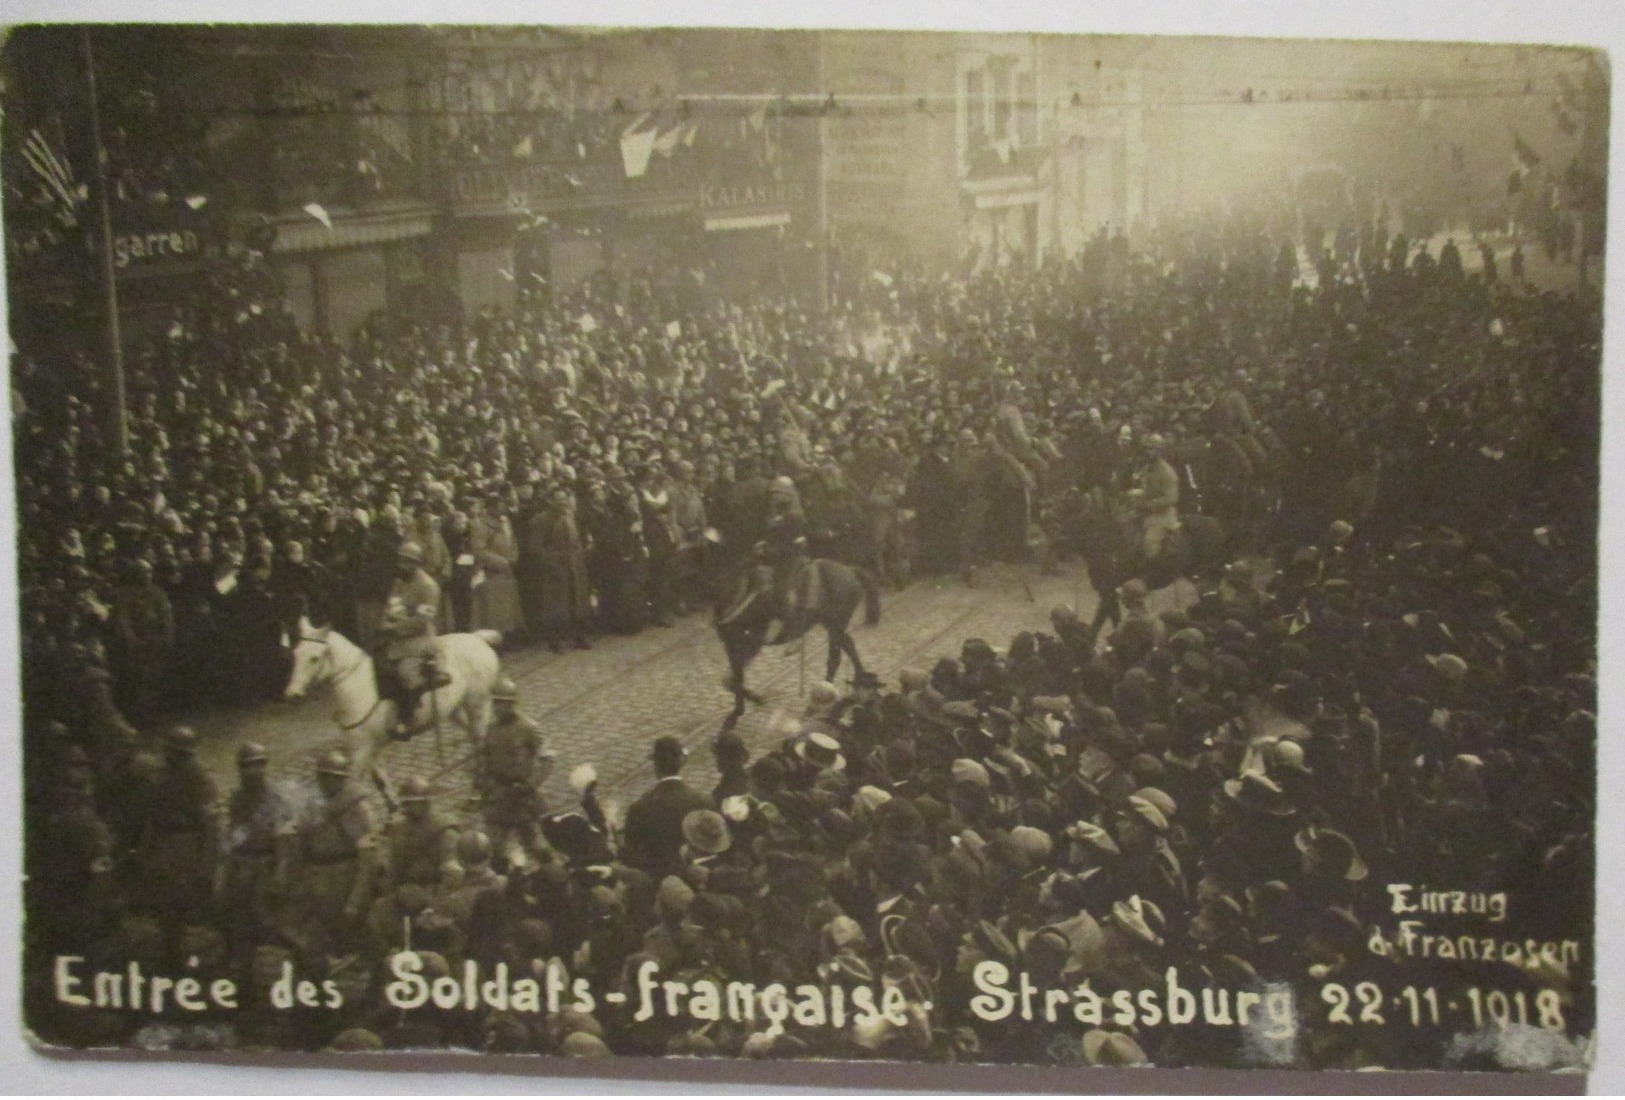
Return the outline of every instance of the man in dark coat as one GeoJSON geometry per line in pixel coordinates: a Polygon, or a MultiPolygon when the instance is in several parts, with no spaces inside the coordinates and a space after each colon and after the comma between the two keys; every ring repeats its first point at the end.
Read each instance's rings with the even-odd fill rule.
{"type": "Polygon", "coordinates": [[[552,651],[561,652],[565,638],[571,640],[578,649],[590,648],[585,631],[591,616],[590,586],[583,539],[577,523],[575,504],[568,490],[561,484],[550,489],[540,510],[531,515],[523,530],[522,559],[528,594],[528,627],[535,636],[545,638],[552,651]]]}
{"type": "Polygon", "coordinates": [[[955,488],[952,465],[953,438],[945,429],[933,435],[931,449],[921,458],[910,484],[908,498],[917,513],[922,565],[931,573],[951,572],[955,568],[959,501],[955,488]]]}
{"type": "Polygon", "coordinates": [[[118,669],[118,686],[122,697],[136,722],[150,717],[156,694],[166,672],[175,641],[175,622],[170,600],[155,581],[152,563],[143,558],[130,565],[127,583],[115,590],[113,601],[113,657],[118,669]]]}
{"type": "Polygon", "coordinates": [[[687,752],[675,737],[664,736],[654,741],[652,760],[657,780],[655,786],[638,798],[628,809],[621,854],[622,862],[645,873],[656,882],[681,870],[679,855],[684,842],[682,827],[684,817],[691,811],[712,809],[711,801],[687,785],[680,775],[687,752]]]}

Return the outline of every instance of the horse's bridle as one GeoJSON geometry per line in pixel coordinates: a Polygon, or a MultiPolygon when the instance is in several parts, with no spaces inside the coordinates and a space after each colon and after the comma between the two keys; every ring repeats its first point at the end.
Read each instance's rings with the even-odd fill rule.
{"type": "MultiPolygon", "coordinates": [[[[360,669],[367,659],[364,651],[356,662],[342,672],[334,669],[327,678],[332,684],[336,685],[360,669]]],[[[324,658],[327,662],[331,670],[334,662],[331,655],[330,639],[325,636],[318,637],[313,635],[301,634],[298,640],[302,642],[309,642],[322,646],[324,651],[324,658]]],[[[321,678],[313,678],[313,683],[319,683],[321,678]]]]}

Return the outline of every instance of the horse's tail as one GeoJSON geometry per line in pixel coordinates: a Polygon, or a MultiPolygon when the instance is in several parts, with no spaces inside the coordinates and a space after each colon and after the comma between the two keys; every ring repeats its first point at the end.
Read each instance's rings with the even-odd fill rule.
{"type": "Polygon", "coordinates": [[[878,581],[872,572],[860,568],[855,570],[862,585],[864,593],[865,619],[866,625],[873,626],[880,622],[882,612],[880,588],[878,581]]]}
{"type": "Polygon", "coordinates": [[[499,649],[503,640],[503,635],[498,631],[490,629],[483,629],[472,632],[474,636],[480,639],[490,646],[494,650],[499,649]]]}

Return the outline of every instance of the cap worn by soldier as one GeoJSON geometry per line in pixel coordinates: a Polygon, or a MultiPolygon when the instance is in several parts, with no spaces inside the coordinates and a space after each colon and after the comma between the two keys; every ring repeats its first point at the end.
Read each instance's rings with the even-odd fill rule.
{"type": "Polygon", "coordinates": [[[495,701],[516,701],[519,696],[517,685],[511,678],[504,676],[497,681],[492,690],[491,698],[495,701]]]}
{"type": "Polygon", "coordinates": [[[251,742],[241,746],[237,755],[237,761],[240,768],[266,764],[269,760],[269,755],[265,745],[251,742]]]}
{"type": "Polygon", "coordinates": [[[424,560],[424,552],[421,546],[414,542],[405,542],[400,547],[397,553],[398,560],[407,561],[421,565],[424,560]]]}
{"type": "Polygon", "coordinates": [[[403,781],[399,788],[399,798],[404,803],[427,802],[430,798],[430,790],[429,783],[421,777],[413,776],[403,781]]]}
{"type": "Polygon", "coordinates": [[[196,750],[197,744],[197,736],[193,730],[185,726],[176,726],[167,733],[164,740],[165,748],[171,751],[190,754],[196,750]]]}

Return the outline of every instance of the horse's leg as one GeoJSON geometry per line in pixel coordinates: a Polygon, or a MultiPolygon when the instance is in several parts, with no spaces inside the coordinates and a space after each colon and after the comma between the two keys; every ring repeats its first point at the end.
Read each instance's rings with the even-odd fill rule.
{"type": "Polygon", "coordinates": [[[864,671],[854,640],[849,633],[843,632],[842,637],[842,648],[851,660],[855,671],[855,676],[861,676],[864,671]]]}
{"type": "Polygon", "coordinates": [[[381,750],[390,741],[390,733],[395,723],[394,708],[385,704],[374,720],[355,731],[351,738],[352,750],[351,780],[358,785],[371,783],[378,791],[390,812],[400,805],[395,785],[381,761],[381,750]]]}
{"type": "Polygon", "coordinates": [[[735,698],[735,704],[729,719],[730,723],[737,723],[744,713],[749,693],[745,685],[745,673],[743,665],[735,663],[732,670],[732,681],[735,698]]]}
{"type": "Polygon", "coordinates": [[[491,713],[491,701],[489,697],[470,694],[464,700],[459,710],[461,715],[459,722],[465,729],[471,748],[477,752],[483,747],[491,713]]]}
{"type": "Polygon", "coordinates": [[[845,632],[826,627],[828,655],[825,680],[833,683],[840,664],[843,647],[842,640],[845,636],[845,632]]]}

